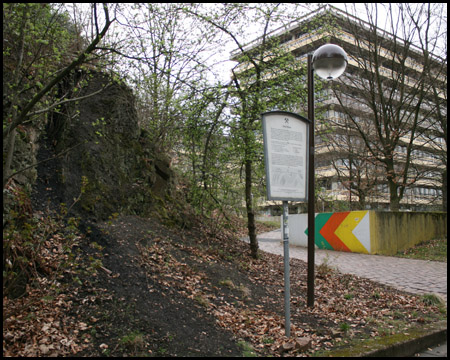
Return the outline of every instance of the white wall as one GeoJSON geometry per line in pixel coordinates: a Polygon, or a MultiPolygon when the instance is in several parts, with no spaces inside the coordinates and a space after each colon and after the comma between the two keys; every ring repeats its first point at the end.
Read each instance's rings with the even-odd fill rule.
{"type": "MultiPolygon", "coordinates": [[[[289,214],[288,218],[289,238],[289,243],[293,245],[302,246],[307,247],[307,236],[304,232],[308,225],[308,214],[289,214]]],[[[281,230],[283,225],[282,220],[282,216],[280,220],[281,226],[281,230]]]]}

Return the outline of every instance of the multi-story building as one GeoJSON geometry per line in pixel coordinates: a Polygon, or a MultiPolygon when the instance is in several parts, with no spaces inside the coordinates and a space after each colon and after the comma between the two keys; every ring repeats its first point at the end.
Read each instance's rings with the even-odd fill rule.
{"type": "MultiPolygon", "coordinates": [[[[400,203],[400,210],[441,210],[446,191],[446,118],[447,114],[446,93],[447,70],[445,60],[425,53],[419,48],[346,13],[331,6],[325,6],[286,28],[277,30],[269,35],[279,37],[279,43],[300,61],[306,62],[307,55],[325,43],[333,43],[340,46],[348,53],[349,61],[345,74],[336,81],[325,83],[315,98],[316,106],[316,134],[315,138],[316,186],[319,191],[316,211],[346,209],[389,209],[392,183],[400,185],[395,191],[404,193],[400,203]],[[393,172],[391,184],[387,181],[389,172],[393,172]],[[391,157],[392,170],[386,165],[391,157]]],[[[243,73],[250,65],[243,62],[234,72],[243,73]]],[[[259,45],[259,39],[255,39],[244,50],[249,51],[259,45]]],[[[239,50],[232,53],[232,59],[238,60],[239,50]]],[[[299,106],[298,112],[303,113],[299,106]]]]}

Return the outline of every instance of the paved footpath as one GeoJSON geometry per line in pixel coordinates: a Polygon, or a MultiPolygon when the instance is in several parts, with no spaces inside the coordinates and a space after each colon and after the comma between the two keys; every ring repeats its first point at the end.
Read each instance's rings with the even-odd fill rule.
{"type": "MultiPolygon", "coordinates": [[[[447,302],[447,263],[430,261],[400,258],[388,256],[372,255],[315,249],[315,264],[319,265],[325,262],[330,266],[339,270],[340,272],[352,274],[394,287],[398,289],[418,294],[431,293],[435,293],[439,295],[447,302]]],[[[283,246],[281,240],[281,230],[276,230],[270,232],[261,234],[257,236],[260,249],[273,254],[283,255],[283,246]]],[[[290,246],[289,250],[289,258],[296,258],[307,262],[307,247],[290,246]]],[[[248,241],[248,238],[243,241],[248,241]]]]}

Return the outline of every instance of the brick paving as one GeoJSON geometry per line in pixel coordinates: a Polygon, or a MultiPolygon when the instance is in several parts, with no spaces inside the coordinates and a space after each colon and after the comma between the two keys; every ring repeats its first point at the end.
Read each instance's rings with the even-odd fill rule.
{"type": "MultiPolygon", "coordinates": [[[[412,259],[399,258],[390,256],[372,255],[324,250],[315,249],[315,264],[320,265],[325,261],[328,265],[342,272],[356,275],[365,278],[416,294],[435,293],[439,295],[447,302],[447,263],[412,259]]],[[[264,251],[274,254],[283,255],[283,246],[281,240],[281,229],[258,235],[259,248],[264,251]]],[[[307,262],[307,248],[291,245],[289,249],[290,258],[296,258],[307,262]]],[[[243,240],[248,242],[248,238],[243,240]]]]}

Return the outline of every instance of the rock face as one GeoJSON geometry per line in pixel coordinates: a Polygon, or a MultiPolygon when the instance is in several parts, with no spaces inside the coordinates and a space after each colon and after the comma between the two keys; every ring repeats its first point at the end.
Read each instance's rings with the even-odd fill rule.
{"type": "Polygon", "coordinates": [[[65,203],[68,208],[96,219],[104,219],[116,212],[145,215],[154,210],[156,205],[161,208],[164,197],[171,194],[174,179],[169,160],[166,156],[156,153],[144,132],[140,131],[135,104],[135,99],[130,88],[125,85],[111,80],[103,74],[94,73],[89,80],[88,84],[77,97],[96,92],[103,88],[99,93],[75,103],[69,103],[57,112],[53,113],[49,118],[46,144],[41,144],[41,153],[48,151],[53,147],[55,153],[65,152],[62,158],[55,162],[49,162],[45,165],[54,167],[46,174],[43,168],[38,176],[42,186],[50,184],[53,191],[57,191],[56,200],[65,203]]]}

